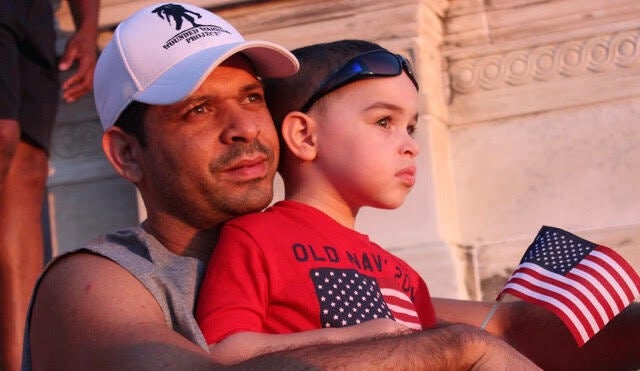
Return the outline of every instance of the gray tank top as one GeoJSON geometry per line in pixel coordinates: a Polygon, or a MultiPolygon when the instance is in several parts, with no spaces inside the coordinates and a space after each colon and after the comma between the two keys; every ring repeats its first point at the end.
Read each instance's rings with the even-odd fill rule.
{"type": "MultiPolygon", "coordinates": [[[[106,234],[90,242],[75,252],[89,251],[107,258],[115,262],[124,268],[137,278],[154,297],[162,309],[167,326],[179,333],[208,352],[208,346],[194,318],[195,301],[204,272],[205,264],[195,258],[176,255],[167,250],[162,244],[140,227],[133,227],[106,234]]],[[[23,355],[23,370],[31,370],[30,352],[29,319],[26,328],[23,355]]],[[[68,254],[64,254],[56,258],[46,266],[45,271],[53,264],[68,254]]],[[[34,292],[39,288],[42,275],[36,284],[34,292]]],[[[29,308],[28,319],[32,315],[29,308]]]]}

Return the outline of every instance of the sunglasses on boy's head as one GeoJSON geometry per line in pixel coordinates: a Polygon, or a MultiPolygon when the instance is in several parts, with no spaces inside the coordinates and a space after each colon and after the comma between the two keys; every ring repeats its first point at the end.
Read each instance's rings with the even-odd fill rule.
{"type": "Polygon", "coordinates": [[[400,75],[404,70],[418,90],[419,86],[408,60],[400,55],[394,54],[384,50],[376,50],[361,54],[350,60],[342,67],[327,78],[301,108],[301,112],[306,112],[322,97],[350,83],[360,80],[373,77],[390,77],[400,75]]]}

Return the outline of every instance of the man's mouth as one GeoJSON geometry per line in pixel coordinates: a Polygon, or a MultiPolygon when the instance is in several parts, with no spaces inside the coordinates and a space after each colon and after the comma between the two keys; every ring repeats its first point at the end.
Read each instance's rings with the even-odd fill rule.
{"type": "Polygon", "coordinates": [[[269,164],[267,157],[260,155],[260,156],[249,158],[245,158],[235,161],[224,169],[223,173],[237,181],[248,181],[263,178],[268,175],[269,168],[268,164],[269,164]]]}

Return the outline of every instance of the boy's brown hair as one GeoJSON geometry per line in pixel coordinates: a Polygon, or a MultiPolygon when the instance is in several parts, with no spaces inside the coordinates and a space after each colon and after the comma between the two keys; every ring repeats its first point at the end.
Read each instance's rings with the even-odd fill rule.
{"type": "Polygon", "coordinates": [[[300,67],[298,73],[285,78],[269,79],[264,79],[265,97],[276,127],[280,131],[282,120],[289,112],[301,110],[306,103],[323,82],[350,60],[358,55],[375,50],[387,50],[378,44],[362,40],[342,40],[333,42],[316,44],[299,48],[291,51],[299,59],[300,67]]]}

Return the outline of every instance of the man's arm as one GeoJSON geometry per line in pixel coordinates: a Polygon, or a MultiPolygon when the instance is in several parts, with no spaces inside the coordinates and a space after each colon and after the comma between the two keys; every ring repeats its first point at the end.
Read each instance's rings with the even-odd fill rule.
{"type": "Polygon", "coordinates": [[[338,369],[361,370],[381,369],[410,370],[540,370],[535,365],[500,339],[474,327],[460,324],[444,324],[439,327],[406,335],[361,340],[344,344],[318,345],[271,354],[251,360],[241,365],[243,367],[258,367],[280,369],[290,369],[304,366],[313,369],[338,369]]]}
{"type": "Polygon", "coordinates": [[[105,258],[85,253],[81,253],[64,258],[52,266],[45,276],[37,293],[31,319],[31,346],[33,369],[116,369],[159,370],[171,365],[193,370],[212,368],[213,362],[206,352],[168,327],[158,303],[137,279],[121,267],[105,258]]]}
{"type": "MultiPolygon", "coordinates": [[[[640,303],[634,303],[616,317],[595,336],[579,349],[569,331],[557,316],[543,308],[523,301],[500,303],[498,309],[487,326],[487,330],[503,339],[546,370],[554,370],[625,369],[640,369],[640,355],[637,344],[640,344],[640,303]]],[[[445,321],[458,322],[478,326],[482,323],[494,303],[433,298],[437,316],[445,321]]]]}
{"type": "MultiPolygon", "coordinates": [[[[45,276],[36,295],[31,321],[31,348],[33,369],[121,369],[154,370],[168,368],[177,368],[193,370],[217,368],[207,353],[168,327],[157,303],[143,285],[120,266],[102,257],[82,253],[66,257],[52,266],[45,276]]],[[[367,340],[345,344],[308,347],[265,355],[240,364],[239,368],[267,368],[276,367],[280,369],[323,368],[359,368],[384,367],[398,369],[432,368],[449,369],[456,367],[497,370],[534,367],[530,362],[503,342],[483,331],[464,325],[448,325],[438,328],[408,335],[367,340]]]]}
{"type": "Polygon", "coordinates": [[[59,62],[59,70],[65,71],[72,67],[72,65],[77,62],[77,71],[63,83],[62,88],[64,101],[71,102],[92,90],[93,77],[97,56],[97,42],[98,20],[100,4],[100,0],[68,0],[76,30],[75,34],[70,38],[66,46],[64,53],[59,62]]]}

